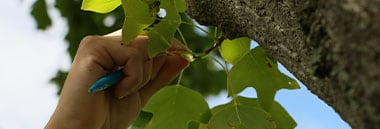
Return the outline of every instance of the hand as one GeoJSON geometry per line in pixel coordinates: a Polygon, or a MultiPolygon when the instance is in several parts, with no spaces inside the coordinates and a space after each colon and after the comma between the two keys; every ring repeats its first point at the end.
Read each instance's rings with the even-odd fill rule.
{"type": "MultiPolygon", "coordinates": [[[[65,128],[72,129],[126,129],[132,123],[148,100],[152,95],[175,78],[178,73],[188,65],[188,62],[179,55],[161,55],[150,59],[147,54],[147,46],[148,38],[141,35],[127,45],[121,45],[121,35],[116,36],[91,36],[84,38],[81,42],[64,85],[58,105],[53,115],[45,128],[48,129],[52,128],[57,129],[65,128]],[[88,93],[87,90],[95,81],[113,70],[119,69],[120,67],[124,67],[124,72],[126,76],[116,86],[105,91],[94,93],[88,93]]],[[[171,50],[183,50],[184,48],[174,39],[171,50]]]]}

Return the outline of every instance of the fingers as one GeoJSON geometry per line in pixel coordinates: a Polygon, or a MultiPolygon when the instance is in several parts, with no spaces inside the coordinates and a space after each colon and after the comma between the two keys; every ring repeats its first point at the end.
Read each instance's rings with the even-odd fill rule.
{"type": "Polygon", "coordinates": [[[140,88],[148,83],[148,80],[149,82],[152,74],[153,60],[147,60],[149,61],[145,61],[143,64],[143,75],[142,82],[138,87],[140,88]]]}
{"type": "Polygon", "coordinates": [[[164,63],[165,63],[167,56],[165,55],[161,55],[163,56],[158,56],[154,58],[153,59],[153,65],[151,79],[149,80],[154,80],[159,72],[159,71],[164,63]]]}
{"type": "MultiPolygon", "coordinates": [[[[159,70],[156,74],[156,78],[151,81],[139,90],[139,92],[134,92],[122,99],[111,99],[118,102],[112,107],[119,107],[112,110],[112,113],[117,113],[118,115],[112,118],[112,128],[124,128],[128,125],[137,117],[138,113],[145,104],[150,97],[161,88],[174,79],[179,72],[188,65],[188,62],[179,55],[169,56],[170,57],[165,56],[157,57],[153,58],[152,62],[155,67],[152,68],[156,69],[151,72],[159,70]]],[[[145,63],[148,64],[150,63],[145,63]]]]}
{"type": "Polygon", "coordinates": [[[124,66],[130,58],[137,56],[140,58],[144,58],[144,60],[148,60],[148,56],[146,48],[147,42],[148,42],[147,37],[141,36],[138,37],[134,40],[130,42],[130,45],[122,45],[121,38],[120,36],[108,36],[104,37],[100,36],[88,36],[82,40],[76,56],[76,60],[87,63],[86,65],[99,65],[107,70],[112,70],[116,66],[124,66]]]}
{"type": "MultiPolygon", "coordinates": [[[[114,95],[118,98],[122,98],[134,92],[135,92],[146,84],[151,80],[153,80],[159,76],[160,76],[161,66],[165,65],[173,60],[181,57],[177,56],[165,57],[165,56],[150,59],[148,55],[147,48],[148,38],[145,36],[139,36],[127,45],[121,45],[121,36],[106,36],[102,37],[96,36],[89,42],[95,42],[84,47],[87,49],[82,49],[82,51],[89,51],[87,55],[91,55],[96,59],[95,64],[99,65],[104,68],[105,71],[109,71],[113,69],[117,66],[123,66],[124,68],[125,78],[120,81],[114,89],[114,95]],[[172,59],[167,61],[166,57],[172,59]]],[[[186,48],[181,45],[178,40],[172,40],[172,47],[167,51],[172,51],[185,50],[186,48]]],[[[179,71],[172,75],[174,77],[179,71]]],[[[166,84],[167,82],[171,80],[167,80],[166,84]]],[[[165,77],[169,75],[165,75],[165,77]]]]}
{"type": "Polygon", "coordinates": [[[188,66],[188,61],[182,58],[182,57],[178,55],[174,55],[172,56],[168,56],[165,61],[165,62],[158,73],[158,74],[155,79],[151,81],[145,86],[140,90],[139,89],[142,102],[142,105],[146,105],[145,104],[150,97],[161,88],[165,86],[177,76],[179,72],[188,66]]]}
{"type": "MultiPolygon", "coordinates": [[[[149,60],[149,58],[147,54],[147,37],[143,36],[140,36],[140,38],[138,38],[130,43],[129,45],[140,50],[140,54],[144,57],[139,57],[144,59],[148,59],[148,60],[142,63],[138,63],[134,60],[130,59],[125,66],[125,70],[126,78],[119,82],[116,87],[114,92],[116,97],[120,99],[125,97],[132,93],[136,92],[138,90],[143,87],[150,81],[161,75],[159,75],[159,72],[161,68],[165,63],[167,58],[166,55],[156,57],[151,60],[149,60]]],[[[171,48],[167,51],[172,51],[185,50],[185,47],[182,46],[178,40],[173,40],[173,44],[171,48]]],[[[171,58],[175,59],[177,57],[175,56],[171,58]]],[[[167,80],[169,81],[165,83],[167,83],[171,80],[167,80]]],[[[133,56],[137,56],[139,55],[135,55],[133,56]]],[[[174,76],[176,75],[175,73],[174,76]]]]}
{"type": "Polygon", "coordinates": [[[103,37],[99,36],[90,36],[85,39],[81,45],[80,49],[78,51],[78,57],[81,59],[76,59],[82,62],[88,62],[79,65],[88,68],[95,66],[102,68],[101,71],[110,71],[114,69],[119,66],[124,66],[124,73],[126,76],[115,89],[115,96],[120,98],[126,96],[129,92],[125,91],[134,91],[141,85],[149,80],[152,68],[152,62],[149,60],[146,48],[147,42],[147,37],[143,36],[138,37],[127,45],[121,45],[121,36],[107,36],[103,37]]]}
{"type": "Polygon", "coordinates": [[[125,67],[124,68],[125,78],[118,83],[116,87],[114,92],[115,97],[120,98],[122,98],[133,92],[134,92],[148,81],[151,75],[152,67],[152,62],[149,58],[148,54],[147,53],[147,44],[148,40],[146,36],[139,36],[128,44],[127,46],[111,46],[116,48],[111,48],[113,52],[109,52],[110,55],[113,59],[116,65],[120,65],[125,67]],[[114,51],[120,50],[120,53],[115,52],[114,51]]]}
{"type": "Polygon", "coordinates": [[[107,49],[106,50],[111,58],[112,58],[115,64],[115,65],[124,66],[127,62],[129,57],[130,58],[136,56],[139,58],[142,58],[143,60],[144,61],[149,59],[146,46],[147,46],[148,40],[146,36],[138,36],[137,38],[133,40],[127,45],[122,45],[121,38],[120,41],[119,41],[112,37],[108,37],[118,42],[112,42],[112,45],[106,44],[104,44],[107,49]]]}
{"type": "Polygon", "coordinates": [[[125,78],[124,78],[116,85],[114,93],[115,97],[120,98],[120,99],[126,96],[131,93],[136,89],[137,89],[140,84],[142,84],[144,76],[143,58],[139,57],[142,55],[137,54],[136,55],[132,55],[125,65],[123,66],[125,67],[124,70],[125,78]]]}
{"type": "MultiPolygon", "coordinates": [[[[169,56],[165,55],[161,55],[154,58],[153,59],[153,66],[152,70],[151,81],[140,90],[140,92],[143,106],[151,96],[161,88],[166,85],[176,77],[180,71],[187,67],[189,62],[179,55],[175,55],[169,56]]],[[[181,44],[178,40],[174,39],[173,39],[172,43],[172,47],[167,50],[168,52],[175,51],[186,50],[187,48],[181,44]]]]}

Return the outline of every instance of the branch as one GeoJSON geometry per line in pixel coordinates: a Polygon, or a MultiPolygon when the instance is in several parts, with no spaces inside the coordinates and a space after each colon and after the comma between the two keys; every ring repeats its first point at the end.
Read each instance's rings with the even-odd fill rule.
{"type": "Polygon", "coordinates": [[[222,43],[226,38],[223,36],[222,36],[217,40],[216,44],[215,42],[214,44],[211,48],[207,49],[204,53],[207,55],[213,50],[221,45],[222,43]]]}

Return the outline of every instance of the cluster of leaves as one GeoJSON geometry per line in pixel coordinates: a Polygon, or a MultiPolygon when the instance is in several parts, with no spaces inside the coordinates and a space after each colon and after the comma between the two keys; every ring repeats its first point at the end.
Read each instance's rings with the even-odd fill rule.
{"type": "MultiPolygon", "coordinates": [[[[227,63],[222,63],[214,58],[222,66],[226,76],[228,95],[232,97],[232,101],[226,104],[220,105],[210,109],[207,104],[204,97],[198,92],[180,85],[167,86],[154,95],[148,102],[133,125],[132,129],[138,129],[142,128],[147,129],[151,128],[176,129],[229,129],[233,128],[246,129],[265,129],[267,128],[290,129],[296,126],[295,122],[281,105],[274,101],[274,96],[279,89],[295,89],[299,88],[298,84],[292,79],[284,75],[279,71],[275,60],[266,54],[265,50],[259,47],[250,50],[250,39],[246,38],[240,38],[232,40],[221,40],[215,39],[219,33],[216,31],[208,41],[220,41],[219,51],[221,58],[227,63]],[[247,98],[236,95],[248,87],[252,87],[256,89],[259,98],[247,98]],[[228,65],[232,66],[230,69],[228,65]]],[[[100,13],[109,13],[120,5],[124,8],[123,37],[123,42],[127,43],[138,35],[148,35],[149,39],[148,48],[150,56],[154,56],[170,47],[170,43],[173,38],[178,36],[188,47],[195,42],[187,40],[189,38],[182,33],[181,24],[186,24],[194,26],[192,22],[188,22],[183,14],[186,8],[184,0],[94,0],[84,0],[82,6],[82,10],[88,10],[100,13]],[[166,14],[165,16],[157,16],[157,12],[164,10],[166,14]]],[[[208,53],[201,54],[197,51],[190,48],[185,54],[193,56],[214,57],[208,53]]],[[[208,65],[198,65],[194,69],[202,69],[208,65]]],[[[183,81],[192,82],[191,77],[183,81]]],[[[204,71],[197,73],[201,75],[204,71]]],[[[203,85],[203,87],[208,87],[208,85],[203,85]]],[[[199,58],[201,61],[206,59],[199,58]]]]}

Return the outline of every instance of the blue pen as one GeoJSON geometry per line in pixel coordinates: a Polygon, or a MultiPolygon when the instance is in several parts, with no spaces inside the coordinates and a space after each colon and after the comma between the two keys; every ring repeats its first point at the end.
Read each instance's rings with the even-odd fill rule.
{"type": "Polygon", "coordinates": [[[125,75],[124,74],[123,69],[120,69],[120,70],[113,72],[101,78],[94,83],[88,90],[89,93],[92,93],[104,90],[116,84],[123,78],[124,78],[125,75]]]}

